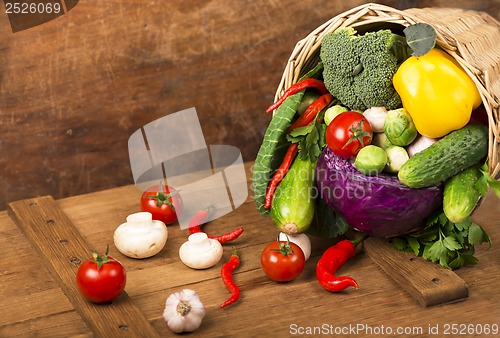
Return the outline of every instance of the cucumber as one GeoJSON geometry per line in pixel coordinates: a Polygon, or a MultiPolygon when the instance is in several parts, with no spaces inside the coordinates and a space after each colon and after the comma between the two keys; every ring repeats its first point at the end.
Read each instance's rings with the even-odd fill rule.
{"type": "Polygon", "coordinates": [[[308,160],[304,160],[297,156],[286,175],[277,187],[273,199],[270,212],[272,220],[279,230],[288,234],[292,235],[305,232],[311,225],[315,212],[315,187],[314,183],[316,163],[308,160]]]}
{"type": "Polygon", "coordinates": [[[477,181],[482,177],[482,173],[477,166],[473,166],[448,179],[444,184],[443,199],[443,211],[449,220],[454,223],[459,223],[464,221],[471,215],[477,204],[481,196],[481,194],[476,187],[477,181]]]}
{"type": "Polygon", "coordinates": [[[471,124],[450,133],[439,140],[426,149],[417,153],[402,165],[398,174],[398,177],[401,182],[411,188],[423,188],[441,184],[447,179],[455,175],[463,170],[476,164],[487,155],[488,147],[488,136],[487,129],[481,125],[471,124]]]}

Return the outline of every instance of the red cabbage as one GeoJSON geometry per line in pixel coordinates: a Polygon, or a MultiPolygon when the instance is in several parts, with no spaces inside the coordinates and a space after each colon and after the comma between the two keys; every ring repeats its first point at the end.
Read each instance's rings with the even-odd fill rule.
{"type": "Polygon", "coordinates": [[[405,234],[423,227],[425,223],[425,219],[442,205],[442,190],[440,186],[418,189],[412,189],[402,184],[397,177],[384,174],[376,176],[367,176],[359,172],[350,161],[337,156],[326,146],[318,161],[316,173],[317,186],[320,195],[327,205],[344,218],[353,227],[370,235],[381,237],[391,237],[405,234]]]}

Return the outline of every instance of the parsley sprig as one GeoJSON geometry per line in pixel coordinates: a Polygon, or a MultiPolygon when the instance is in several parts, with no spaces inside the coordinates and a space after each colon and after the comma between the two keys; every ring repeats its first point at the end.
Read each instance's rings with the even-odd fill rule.
{"type": "Polygon", "coordinates": [[[287,140],[293,143],[299,143],[299,149],[298,156],[304,160],[308,159],[312,162],[315,162],[319,157],[326,144],[325,133],[326,135],[326,125],[319,121],[323,120],[318,116],[322,113],[320,112],[313,122],[306,126],[296,128],[287,135],[287,140]]]}
{"type": "Polygon", "coordinates": [[[415,256],[420,256],[427,260],[437,263],[445,267],[452,269],[467,265],[473,265],[477,263],[477,258],[474,256],[475,252],[475,245],[479,245],[483,243],[489,243],[491,247],[491,240],[489,236],[482,227],[472,222],[469,216],[465,221],[458,223],[454,223],[449,220],[441,209],[428,219],[426,228],[419,232],[405,236],[393,238],[392,243],[396,249],[409,252],[414,252],[415,256]]]}
{"type": "MultiPolygon", "coordinates": [[[[413,252],[416,256],[420,256],[427,260],[437,263],[445,267],[452,269],[467,265],[472,265],[476,264],[478,260],[475,256],[475,246],[488,243],[491,248],[491,239],[484,229],[479,225],[473,222],[470,216],[460,223],[454,223],[449,220],[441,209],[429,217],[426,222],[426,227],[420,231],[413,234],[393,238],[392,242],[395,248],[402,251],[413,252]]],[[[500,199],[500,182],[491,177],[488,173],[487,163],[480,168],[483,175],[476,182],[475,187],[480,193],[483,199],[490,188],[500,199]]]]}
{"type": "Polygon", "coordinates": [[[480,193],[483,199],[486,194],[487,193],[489,188],[493,191],[498,198],[500,198],[500,180],[496,180],[488,174],[488,163],[486,160],[486,163],[482,166],[481,166],[480,170],[483,175],[481,177],[476,183],[475,187],[480,193]]]}

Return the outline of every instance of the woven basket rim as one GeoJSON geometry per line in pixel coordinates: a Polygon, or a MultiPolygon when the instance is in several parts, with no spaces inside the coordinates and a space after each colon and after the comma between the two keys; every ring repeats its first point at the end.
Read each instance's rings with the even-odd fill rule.
{"type": "Polygon", "coordinates": [[[298,81],[299,77],[315,65],[314,58],[318,57],[321,40],[327,34],[341,27],[351,27],[356,28],[373,24],[394,24],[405,26],[420,22],[431,24],[437,31],[437,44],[457,61],[471,77],[479,90],[484,107],[488,116],[489,132],[488,160],[489,172],[494,177],[500,173],[500,52],[500,23],[486,13],[456,8],[437,8],[431,7],[400,10],[384,5],[373,3],[368,3],[353,8],[335,16],[315,29],[308,35],[297,43],[288,60],[275,95],[275,100],[279,99],[287,88],[298,81]]]}

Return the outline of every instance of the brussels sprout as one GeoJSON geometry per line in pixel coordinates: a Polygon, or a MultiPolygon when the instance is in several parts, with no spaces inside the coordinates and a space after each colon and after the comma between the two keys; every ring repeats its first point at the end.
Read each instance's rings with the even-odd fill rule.
{"type": "Polygon", "coordinates": [[[369,145],[362,148],[358,153],[355,160],[354,165],[360,172],[366,175],[373,176],[379,174],[385,167],[387,163],[387,155],[384,149],[373,145],[369,145]]]}
{"type": "Polygon", "coordinates": [[[384,132],[392,144],[399,146],[405,146],[410,144],[415,139],[417,135],[417,131],[415,126],[410,115],[404,108],[399,108],[401,109],[392,110],[388,112],[386,119],[384,123],[384,132]]]}
{"type": "Polygon", "coordinates": [[[340,105],[334,105],[326,110],[324,116],[324,121],[326,125],[329,125],[332,120],[338,115],[343,112],[345,112],[349,110],[347,108],[340,105]]]}
{"type": "Polygon", "coordinates": [[[386,133],[374,133],[373,139],[371,144],[382,148],[385,149],[389,147],[394,145],[390,142],[385,134],[386,133]]]}
{"type": "Polygon", "coordinates": [[[387,156],[387,164],[384,170],[390,173],[397,173],[401,167],[409,158],[407,151],[403,147],[397,146],[390,146],[385,149],[387,156]]]}

